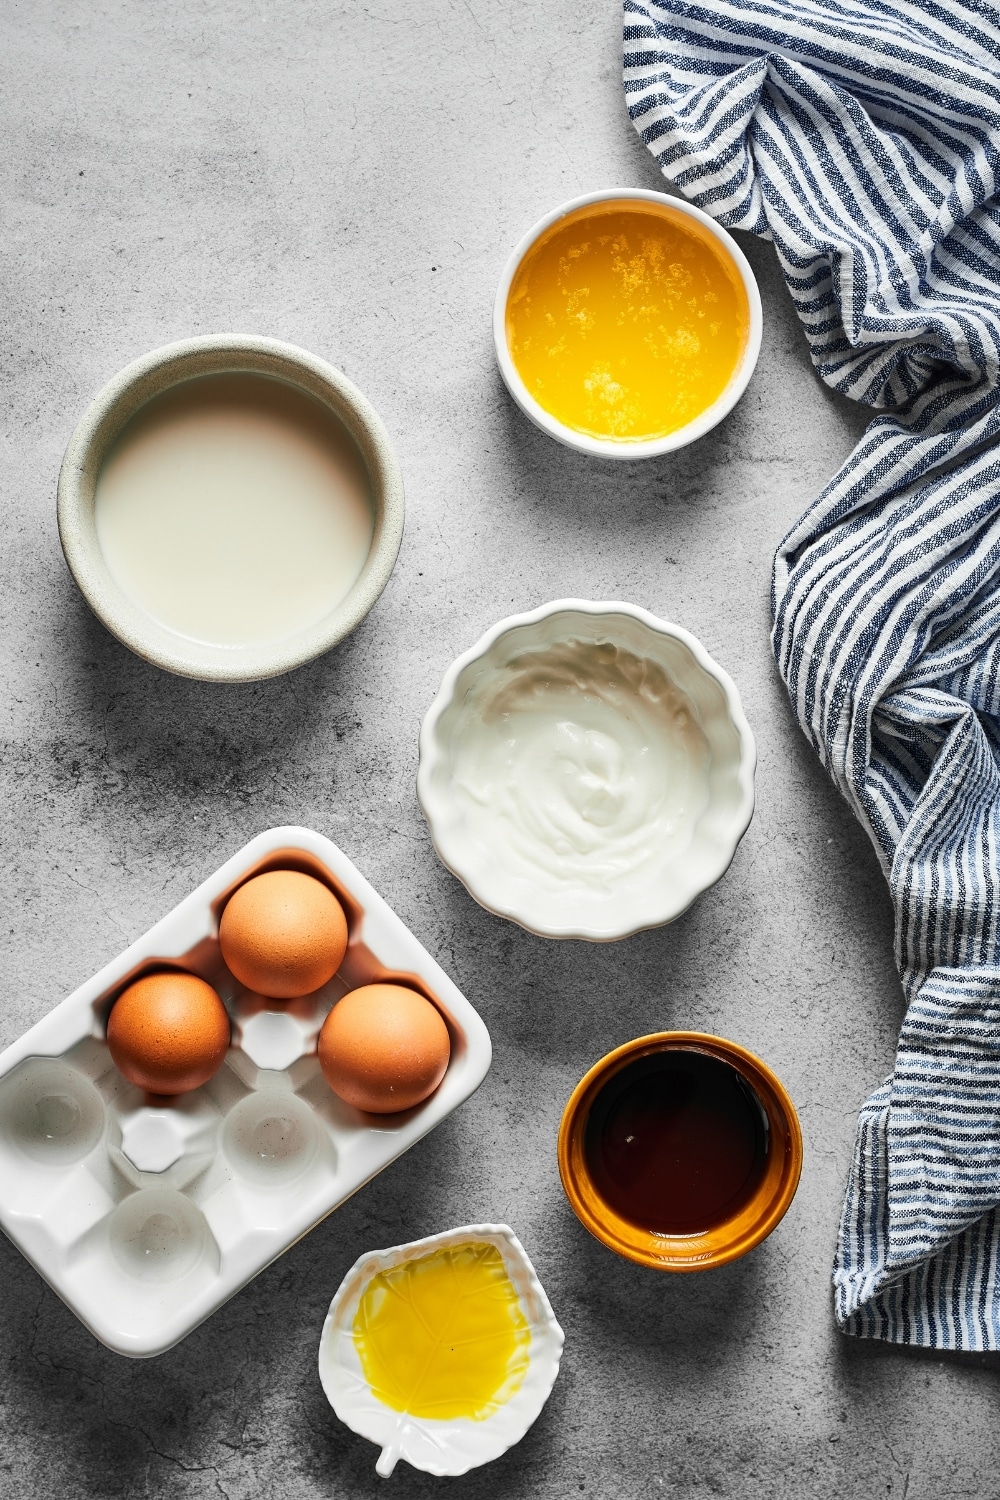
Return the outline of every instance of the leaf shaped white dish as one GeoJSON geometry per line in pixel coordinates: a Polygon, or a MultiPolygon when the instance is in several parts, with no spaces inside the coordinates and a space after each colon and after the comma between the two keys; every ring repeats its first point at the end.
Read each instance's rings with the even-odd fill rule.
{"type": "Polygon", "coordinates": [[[363,1255],[349,1271],[333,1299],[322,1332],[319,1353],[319,1373],[323,1388],[337,1416],[351,1429],[383,1449],[375,1467],[380,1475],[388,1478],[400,1457],[419,1470],[438,1476],[458,1476],[501,1455],[522,1438],[543,1409],[558,1373],[564,1336],[527,1255],[511,1228],[500,1223],[464,1226],[407,1244],[363,1255]],[[364,1374],[352,1330],[362,1296],[373,1276],[438,1249],[471,1243],[492,1245],[498,1249],[529,1328],[528,1368],[521,1384],[509,1399],[484,1418],[436,1420],[390,1409],[374,1394],[364,1374]]]}

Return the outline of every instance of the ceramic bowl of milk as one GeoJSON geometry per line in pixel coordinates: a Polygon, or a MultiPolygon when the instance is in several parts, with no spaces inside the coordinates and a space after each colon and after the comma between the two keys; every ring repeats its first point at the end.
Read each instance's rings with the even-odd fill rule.
{"type": "Polygon", "coordinates": [[[672,921],[725,873],[753,814],[756,750],[735,685],[694,636],[634,605],[567,599],[501,621],[450,667],[421,728],[418,796],[440,858],[481,905],[543,937],[610,941],[672,921]]]}
{"type": "Polygon", "coordinates": [[[262,337],[222,336],[191,339],[159,349],[128,366],[95,399],[71,437],[57,486],[59,529],[66,560],[90,607],[114,635],[138,655],[173,673],[205,680],[246,681],[277,675],[322,654],[354,629],[372,607],[391,574],[402,536],[404,503],[400,471],[388,434],[371,404],[339,371],[304,350],[262,337]]]}

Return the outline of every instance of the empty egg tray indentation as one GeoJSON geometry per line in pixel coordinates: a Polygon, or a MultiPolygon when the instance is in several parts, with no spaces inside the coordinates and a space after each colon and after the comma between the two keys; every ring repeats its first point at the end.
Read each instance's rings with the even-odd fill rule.
{"type": "MultiPolygon", "coordinates": [[[[438,1096],[400,1116],[365,1117],[331,1092],[319,1068],[315,1043],[325,1015],[345,991],[387,973],[386,964],[355,938],[339,975],[303,1001],[275,1003],[241,990],[221,963],[213,923],[196,945],[169,962],[195,968],[216,985],[232,1016],[232,1041],[224,1065],[210,1081],[185,1096],[153,1100],[116,1071],[104,1039],[102,995],[91,997],[92,1031],[57,1055],[25,1055],[0,1077],[0,1211],[4,1228],[97,1335],[121,1352],[143,1355],[168,1347],[435,1123],[481,1082],[489,1062],[489,1036],[457,990],[444,1011],[453,1035],[453,1060],[438,1096]]],[[[347,863],[336,847],[305,830],[276,830],[306,836],[347,863]]],[[[454,990],[443,974],[424,968],[423,982],[454,990]]],[[[424,951],[386,907],[389,916],[419,955],[424,951]]],[[[361,915],[383,904],[372,891],[361,915]]],[[[246,854],[275,834],[253,841],[246,854]]],[[[394,958],[413,959],[403,948],[394,958]]]]}
{"type": "Polygon", "coordinates": [[[90,1037],[59,1058],[28,1057],[0,1081],[0,1153],[12,1209],[34,1221],[34,1232],[69,1269],[76,1258],[87,1260],[95,1247],[113,1258],[121,1275],[143,1281],[173,1281],[207,1262],[216,1272],[237,1220],[244,1228],[269,1228],[281,1222],[282,1198],[292,1190],[298,1199],[308,1176],[316,1187],[336,1180],[338,1113],[349,1129],[351,1110],[328,1091],[314,1055],[315,1035],[332,1000],[309,996],[319,1017],[314,1025],[250,999],[234,1015],[234,1044],[220,1072],[203,1087],[175,1098],[152,1100],[117,1073],[105,1043],[90,1037]]]}

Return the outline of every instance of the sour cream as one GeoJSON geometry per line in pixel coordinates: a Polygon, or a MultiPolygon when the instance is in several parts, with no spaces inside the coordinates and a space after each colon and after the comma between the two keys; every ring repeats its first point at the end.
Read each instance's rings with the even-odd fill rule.
{"type": "Polygon", "coordinates": [[[575,889],[592,897],[642,884],[690,845],[695,827],[709,800],[710,746],[691,700],[658,663],[610,643],[568,638],[536,650],[527,649],[470,685],[452,751],[452,786],[467,833],[484,847],[495,849],[511,873],[543,891],[563,894],[575,889]]]}

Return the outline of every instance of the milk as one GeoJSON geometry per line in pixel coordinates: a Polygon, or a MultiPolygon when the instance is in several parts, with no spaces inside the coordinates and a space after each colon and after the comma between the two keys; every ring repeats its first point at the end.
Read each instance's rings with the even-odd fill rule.
{"type": "Polygon", "coordinates": [[[372,543],[374,516],[367,470],[351,435],[334,414],[297,388],[257,374],[207,376],[185,381],[139,410],[110,449],[99,474],[95,500],[97,537],[108,568],[121,589],[141,609],[178,635],[219,646],[239,647],[282,639],[318,623],[347,596],[362,571],[372,543]]]}

